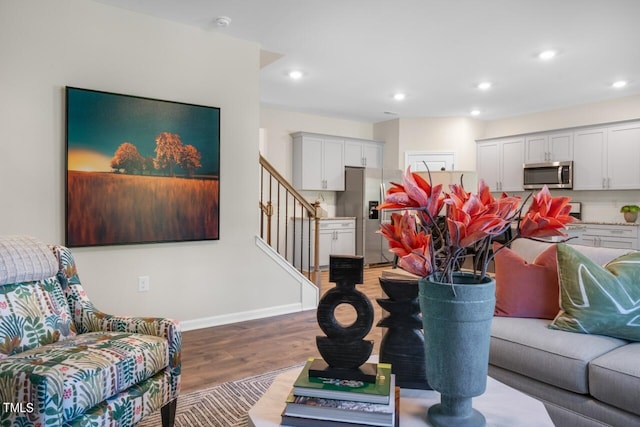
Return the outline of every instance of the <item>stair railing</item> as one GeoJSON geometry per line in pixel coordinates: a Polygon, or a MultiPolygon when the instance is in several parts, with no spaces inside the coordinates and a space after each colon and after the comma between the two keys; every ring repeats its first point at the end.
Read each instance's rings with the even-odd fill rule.
{"type": "Polygon", "coordinates": [[[259,158],[260,170],[260,196],[259,207],[261,211],[260,230],[261,238],[311,281],[319,286],[320,282],[319,265],[319,202],[310,204],[261,154],[259,158]]]}

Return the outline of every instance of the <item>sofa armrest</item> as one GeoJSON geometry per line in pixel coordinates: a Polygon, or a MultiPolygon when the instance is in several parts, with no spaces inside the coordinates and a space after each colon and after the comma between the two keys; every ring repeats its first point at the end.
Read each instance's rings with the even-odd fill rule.
{"type": "Polygon", "coordinates": [[[64,246],[56,245],[51,247],[59,263],[60,270],[57,274],[57,278],[64,290],[76,328],[78,334],[90,332],[111,331],[137,333],[162,337],[167,339],[169,346],[169,366],[172,375],[179,378],[181,363],[181,331],[177,321],[165,318],[152,318],[117,316],[104,313],[97,309],[88,297],[80,282],[75,263],[70,250],[64,246]]]}
{"type": "Polygon", "coordinates": [[[37,360],[29,361],[10,357],[0,360],[0,396],[4,396],[0,413],[0,425],[28,425],[55,426],[62,425],[63,419],[63,374],[54,368],[38,364],[37,360]]]}
{"type": "Polygon", "coordinates": [[[166,338],[169,344],[169,365],[172,370],[178,369],[174,374],[180,374],[181,356],[181,332],[179,324],[176,320],[165,318],[154,318],[123,316],[110,315],[98,310],[89,299],[81,284],[69,284],[65,290],[67,298],[78,334],[91,332],[108,331],[125,332],[156,336],[166,338]]]}

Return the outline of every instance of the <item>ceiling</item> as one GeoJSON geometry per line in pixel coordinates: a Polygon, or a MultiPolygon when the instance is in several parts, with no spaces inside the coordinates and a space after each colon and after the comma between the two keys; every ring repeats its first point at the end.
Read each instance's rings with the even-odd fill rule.
{"type": "Polygon", "coordinates": [[[103,3],[225,34],[257,43],[262,50],[263,67],[260,74],[261,104],[265,106],[371,122],[377,122],[400,117],[436,117],[469,116],[472,110],[479,109],[478,119],[489,120],[640,94],[640,0],[96,0],[103,3]],[[547,49],[557,50],[556,57],[548,61],[541,61],[536,55],[547,49]],[[227,28],[218,27],[213,20],[220,16],[232,18],[227,28]],[[298,80],[291,79],[287,74],[295,68],[305,74],[298,80]],[[482,81],[492,81],[491,89],[483,91],[476,87],[482,81]],[[629,82],[624,88],[615,89],[610,86],[619,79],[629,82]],[[403,102],[392,99],[396,91],[407,94],[403,102]]]}

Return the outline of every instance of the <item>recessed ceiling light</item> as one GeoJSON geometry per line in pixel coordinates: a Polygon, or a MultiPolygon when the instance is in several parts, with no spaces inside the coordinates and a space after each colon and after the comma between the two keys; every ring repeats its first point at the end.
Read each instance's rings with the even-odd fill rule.
{"type": "Polygon", "coordinates": [[[406,94],[402,93],[395,93],[393,96],[394,99],[398,101],[404,100],[406,98],[406,94]]]}
{"type": "Polygon", "coordinates": [[[492,87],[492,83],[490,82],[482,82],[477,85],[477,87],[478,89],[483,90],[487,90],[491,88],[492,87]]]}
{"type": "Polygon", "coordinates": [[[302,78],[303,76],[303,75],[302,71],[298,70],[293,70],[288,73],[289,77],[296,80],[302,78]]]}
{"type": "Polygon", "coordinates": [[[545,50],[538,55],[539,59],[544,60],[549,60],[555,57],[557,53],[555,50],[545,50]]]}
{"type": "Polygon", "coordinates": [[[612,87],[617,89],[625,87],[627,84],[627,82],[622,80],[618,81],[617,81],[612,84],[612,87]]]}
{"type": "Polygon", "coordinates": [[[480,111],[476,109],[477,110],[473,110],[469,113],[473,116],[477,116],[480,115],[480,111]]]}
{"type": "Polygon", "coordinates": [[[231,22],[231,18],[230,18],[226,16],[220,16],[216,18],[215,17],[214,23],[219,27],[227,27],[229,26],[231,22]]]}

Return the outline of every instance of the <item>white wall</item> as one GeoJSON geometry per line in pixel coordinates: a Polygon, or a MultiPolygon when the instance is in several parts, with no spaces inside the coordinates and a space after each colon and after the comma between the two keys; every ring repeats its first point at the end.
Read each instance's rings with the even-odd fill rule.
{"type": "Polygon", "coordinates": [[[31,234],[48,243],[64,243],[64,218],[65,182],[64,85],[221,107],[221,198],[220,241],[213,241],[82,248],[73,249],[81,279],[90,297],[100,309],[111,313],[174,317],[195,326],[200,319],[209,324],[224,320],[230,321],[270,314],[275,311],[296,308],[301,299],[299,286],[256,247],[254,237],[258,231],[258,170],[257,166],[259,117],[259,49],[257,45],[227,37],[216,32],[177,24],[84,0],[47,1],[25,0],[0,0],[0,126],[3,136],[0,142],[0,157],[4,164],[0,171],[0,234],[31,234]],[[137,278],[140,274],[150,276],[151,292],[137,293],[137,278]]]}
{"type": "Polygon", "coordinates": [[[484,123],[478,120],[461,117],[453,117],[451,118],[412,118],[400,119],[400,168],[404,167],[404,152],[409,151],[422,151],[445,152],[450,151],[455,153],[455,170],[475,170],[476,157],[475,140],[484,134],[484,123]]]}
{"type": "Polygon", "coordinates": [[[640,94],[601,102],[519,116],[486,122],[484,138],[489,138],[572,127],[591,125],[611,122],[640,119],[640,94]]]}
{"type": "Polygon", "coordinates": [[[386,121],[375,123],[373,127],[373,136],[375,140],[385,141],[383,159],[384,163],[382,168],[390,170],[395,170],[401,168],[399,148],[400,144],[400,118],[386,121]]]}
{"type": "Polygon", "coordinates": [[[405,169],[405,151],[455,152],[455,170],[475,170],[476,157],[475,140],[484,136],[484,122],[478,120],[461,117],[452,117],[448,118],[401,118],[374,124],[374,135],[376,139],[385,140],[385,167],[389,169],[405,169]]]}

